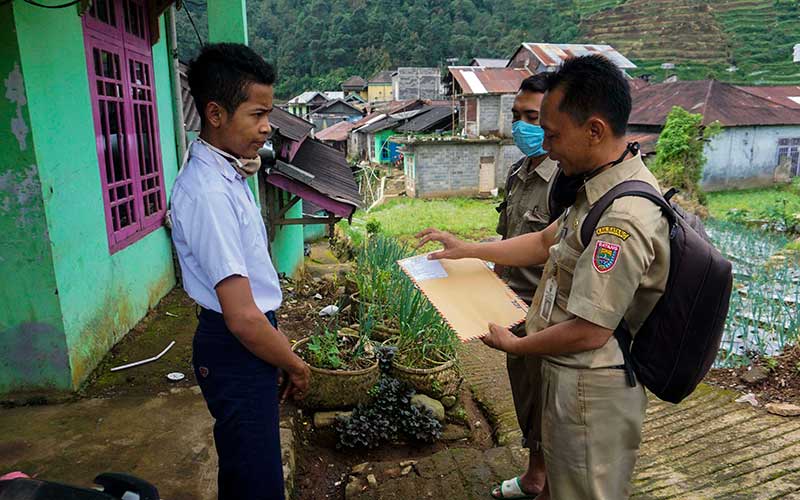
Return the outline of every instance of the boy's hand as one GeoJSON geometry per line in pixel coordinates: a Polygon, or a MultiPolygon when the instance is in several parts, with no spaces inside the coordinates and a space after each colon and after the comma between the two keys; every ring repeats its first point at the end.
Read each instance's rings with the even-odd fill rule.
{"type": "Polygon", "coordinates": [[[284,384],[285,388],[282,390],[281,399],[282,403],[290,396],[296,399],[303,399],[308,390],[311,372],[309,366],[304,362],[298,358],[299,362],[296,366],[286,371],[284,376],[288,378],[288,383],[284,384]]]}
{"type": "Polygon", "coordinates": [[[431,260],[446,259],[452,259],[454,260],[469,257],[469,253],[472,243],[466,242],[461,240],[449,233],[432,228],[429,228],[422,231],[415,236],[419,241],[416,248],[420,248],[428,242],[435,241],[440,243],[444,246],[443,250],[429,254],[428,258],[431,260]]]}
{"type": "Polygon", "coordinates": [[[480,337],[481,341],[488,346],[508,353],[512,352],[514,344],[520,339],[509,330],[493,323],[489,323],[489,333],[482,337],[480,337]]]}

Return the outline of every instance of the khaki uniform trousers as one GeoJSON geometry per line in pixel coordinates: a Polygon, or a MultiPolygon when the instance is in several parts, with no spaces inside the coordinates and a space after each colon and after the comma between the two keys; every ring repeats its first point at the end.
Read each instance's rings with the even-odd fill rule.
{"type": "Polygon", "coordinates": [[[554,500],[626,500],[631,494],[630,484],[641,439],[641,431],[648,399],[640,383],[635,387],[628,387],[624,369],[581,369],[568,367],[542,360],[542,443],[551,495],[554,500]]]}
{"type": "MultiPolygon", "coordinates": [[[[530,448],[532,452],[538,452],[541,447],[542,434],[541,406],[542,384],[541,373],[542,359],[537,356],[519,356],[507,353],[507,367],[517,419],[522,435],[522,447],[530,448]]],[[[525,327],[524,323],[513,328],[512,332],[518,336],[525,336],[525,327]]]]}

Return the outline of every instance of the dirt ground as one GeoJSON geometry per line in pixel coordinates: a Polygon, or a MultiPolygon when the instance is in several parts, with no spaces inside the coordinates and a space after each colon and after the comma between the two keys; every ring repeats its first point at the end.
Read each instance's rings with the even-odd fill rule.
{"type": "MultiPolygon", "coordinates": [[[[89,487],[96,474],[107,471],[121,471],[137,475],[156,484],[164,498],[171,500],[202,500],[215,497],[216,459],[212,434],[213,423],[195,381],[191,364],[192,340],[197,323],[196,306],[178,285],[130,332],[104,358],[77,394],[67,402],[36,406],[7,402],[0,409],[0,473],[17,470],[46,479],[89,487]],[[159,361],[112,373],[111,368],[154,356],[163,350],[173,340],[176,344],[159,361]],[[180,382],[169,381],[165,375],[172,372],[182,372],[186,377],[180,382]]],[[[312,426],[313,414],[300,412],[290,401],[282,407],[282,416],[292,416],[295,426],[295,499],[344,499],[344,481],[352,467],[363,462],[387,462],[426,457],[447,448],[474,448],[484,450],[493,446],[492,427],[474,401],[471,392],[464,386],[460,396],[462,409],[450,414],[445,430],[446,438],[432,445],[405,443],[387,444],[375,450],[337,450],[335,437],[331,431],[319,432],[312,426]]],[[[341,268],[325,245],[315,246],[306,263],[307,272],[294,280],[282,280],[284,303],[278,315],[280,328],[292,341],[311,334],[320,321],[319,310],[326,305],[335,304],[342,293],[341,268]]]]}
{"type": "Polygon", "coordinates": [[[767,375],[766,379],[756,384],[745,383],[740,377],[749,370],[747,366],[734,369],[713,369],[707,377],[705,381],[711,384],[745,393],[753,393],[760,404],[765,404],[771,402],[786,402],[800,405],[800,346],[794,346],[786,349],[782,355],[767,359],[756,360],[753,365],[763,368],[767,375]]]}

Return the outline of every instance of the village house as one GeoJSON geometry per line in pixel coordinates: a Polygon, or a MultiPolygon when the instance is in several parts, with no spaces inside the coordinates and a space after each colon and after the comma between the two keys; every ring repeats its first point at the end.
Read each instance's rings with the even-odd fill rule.
{"type": "Polygon", "coordinates": [[[338,91],[328,91],[324,92],[312,91],[306,91],[290,99],[286,104],[286,108],[290,113],[307,120],[310,119],[310,115],[320,107],[330,101],[345,98],[344,92],[338,91]]]}
{"type": "Polygon", "coordinates": [[[634,64],[615,49],[609,45],[582,44],[521,43],[508,62],[508,68],[527,68],[534,74],[555,71],[562,62],[568,58],[594,54],[601,54],[610,60],[624,73],[628,70],[637,68],[634,64]]]}
{"type": "Polygon", "coordinates": [[[449,98],[459,102],[462,112],[459,116],[461,128],[466,136],[473,138],[481,136],[511,137],[511,110],[515,96],[522,81],[531,75],[530,70],[523,68],[494,68],[467,66],[454,66],[448,68],[445,84],[449,98]]]}
{"type": "Polygon", "coordinates": [[[423,101],[413,99],[405,101],[394,101],[380,104],[375,107],[374,111],[354,123],[354,127],[351,131],[348,139],[347,152],[348,158],[357,161],[371,161],[377,163],[388,163],[397,146],[392,146],[394,151],[390,151],[386,143],[393,134],[394,128],[402,124],[405,120],[400,120],[401,113],[417,110],[424,105],[423,101]]]}
{"type": "Polygon", "coordinates": [[[418,99],[424,99],[437,100],[442,98],[441,73],[438,67],[398,67],[396,71],[392,74],[392,79],[393,99],[397,100],[418,99]]]}
{"type": "Polygon", "coordinates": [[[341,121],[322,130],[314,135],[316,139],[342,152],[347,156],[347,146],[349,134],[350,132],[355,126],[353,122],[345,121],[341,121]]]}
{"type": "Polygon", "coordinates": [[[769,91],[767,86],[756,90],[746,87],[742,88],[712,80],[655,84],[643,87],[633,93],[633,107],[629,123],[629,134],[658,134],[663,128],[668,114],[675,105],[690,112],[703,114],[703,125],[719,122],[723,130],[705,146],[706,163],[701,184],[707,190],[735,189],[770,185],[777,181],[800,175],[800,109],[788,105],[785,90],[769,91]],[[773,95],[769,99],[762,95],[773,95]]]}
{"type": "Polygon", "coordinates": [[[344,93],[346,98],[352,95],[356,95],[361,98],[362,103],[368,101],[367,85],[367,81],[359,76],[353,76],[341,83],[341,89],[344,93]]]}
{"type": "Polygon", "coordinates": [[[368,81],[367,88],[367,100],[369,104],[391,101],[394,99],[392,89],[392,76],[393,72],[389,70],[385,70],[377,73],[368,81]]]}
{"type": "Polygon", "coordinates": [[[318,132],[334,124],[344,121],[355,122],[363,117],[362,111],[354,105],[349,103],[342,99],[337,99],[326,102],[310,114],[309,119],[314,125],[318,132]]]}

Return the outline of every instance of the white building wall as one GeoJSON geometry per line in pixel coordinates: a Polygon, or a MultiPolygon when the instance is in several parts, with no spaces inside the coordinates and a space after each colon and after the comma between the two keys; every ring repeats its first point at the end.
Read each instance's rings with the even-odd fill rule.
{"type": "Polygon", "coordinates": [[[754,187],[773,184],[775,170],[778,165],[778,140],[784,138],[800,138],[800,125],[790,126],[727,127],[705,147],[707,162],[705,166],[701,183],[703,188],[710,191],[754,187]]]}

